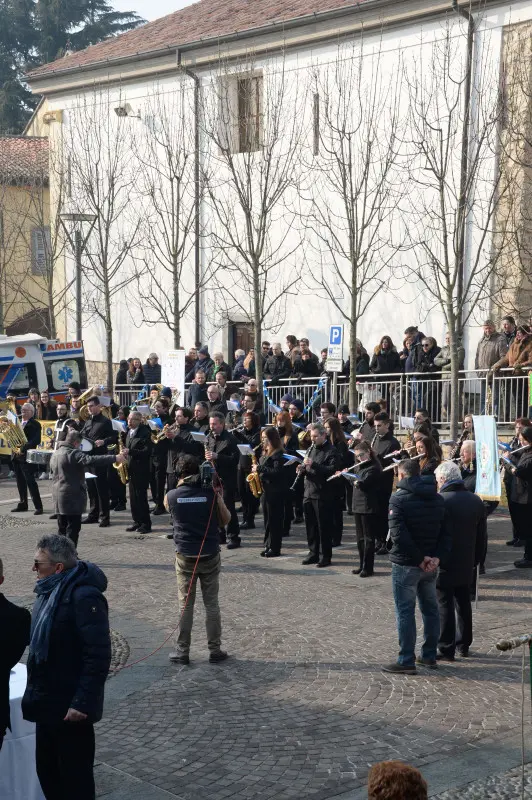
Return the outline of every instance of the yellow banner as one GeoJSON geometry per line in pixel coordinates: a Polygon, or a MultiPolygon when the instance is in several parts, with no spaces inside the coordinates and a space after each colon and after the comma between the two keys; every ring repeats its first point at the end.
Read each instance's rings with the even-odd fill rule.
{"type": "Polygon", "coordinates": [[[56,421],[38,420],[41,426],[41,444],[39,445],[39,449],[51,449],[53,446],[53,442],[55,431],[56,421]]]}

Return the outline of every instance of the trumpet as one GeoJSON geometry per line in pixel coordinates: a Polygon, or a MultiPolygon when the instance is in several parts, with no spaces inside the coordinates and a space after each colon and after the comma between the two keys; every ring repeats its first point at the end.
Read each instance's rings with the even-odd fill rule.
{"type": "Polygon", "coordinates": [[[160,433],[153,432],[152,437],[152,441],[156,444],[162,441],[166,438],[166,434],[169,432],[177,432],[179,428],[179,424],[177,423],[170,424],[172,425],[166,424],[160,433]]]}

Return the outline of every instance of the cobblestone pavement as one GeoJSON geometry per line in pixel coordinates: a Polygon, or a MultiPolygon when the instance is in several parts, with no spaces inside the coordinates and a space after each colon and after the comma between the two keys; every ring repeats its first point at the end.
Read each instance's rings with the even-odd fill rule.
{"type": "MultiPolygon", "coordinates": [[[[180,798],[184,800],[267,798],[324,800],[362,798],[368,767],[377,760],[399,758],[419,766],[430,782],[432,796],[444,798],[488,796],[449,791],[520,764],[521,655],[497,653],[494,643],[503,636],[524,633],[530,627],[531,571],[514,569],[515,549],[503,546],[510,533],[507,514],[490,518],[488,573],[481,581],[481,599],[474,618],[474,657],[410,677],[385,675],[379,666],[395,659],[397,644],[388,560],[378,557],[376,577],[364,580],[350,574],[355,562],[354,534],[348,517],[344,546],[334,551],[333,566],[325,571],[300,565],[306,551],[303,527],[299,526],[283,544],[284,558],[267,561],[258,557],[262,538],[260,529],[243,535],[244,547],[223,554],[221,601],[224,628],[223,641],[232,658],[220,666],[208,664],[201,600],[199,595],[190,667],[176,667],[167,662],[172,640],[160,647],[177,624],[172,542],[165,538],[169,517],[158,517],[153,534],[141,539],[124,531],[130,517],[120,512],[109,529],[83,525],[80,542],[80,556],[97,562],[107,574],[111,625],[130,649],[128,666],[108,681],[105,718],[97,727],[98,795],[108,800],[180,798]],[[154,656],[131,667],[159,647],[154,656]]],[[[27,603],[33,588],[31,565],[37,535],[56,526],[44,516],[16,515],[17,525],[11,524],[8,499],[17,497],[13,483],[0,483],[0,553],[6,564],[6,595],[27,603]]]]}

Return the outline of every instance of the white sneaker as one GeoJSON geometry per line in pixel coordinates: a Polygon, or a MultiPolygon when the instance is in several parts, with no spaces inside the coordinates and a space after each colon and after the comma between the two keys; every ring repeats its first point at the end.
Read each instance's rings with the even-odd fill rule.
{"type": "Polygon", "coordinates": [[[38,480],[44,480],[48,478],[48,474],[45,472],[43,472],[39,475],[38,480]]]}

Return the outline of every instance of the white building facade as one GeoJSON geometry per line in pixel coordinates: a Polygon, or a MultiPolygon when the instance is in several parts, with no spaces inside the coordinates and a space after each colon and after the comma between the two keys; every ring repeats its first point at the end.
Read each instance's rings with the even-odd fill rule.
{"type": "MultiPolygon", "coordinates": [[[[112,41],[113,55],[106,56],[104,43],[88,50],[77,63],[72,55],[31,75],[32,90],[46,96],[42,110],[62,110],[61,121],[49,125],[49,136],[63,166],[64,208],[99,216],[84,253],[84,343],[89,359],[105,361],[111,321],[113,359],[162,353],[178,344],[188,349],[198,339],[226,355],[245,338],[261,297],[262,339],[284,341],[285,334],[307,335],[314,353],[327,344],[328,325],[343,323],[348,331],[355,306],[356,334],[370,353],[385,333],[400,347],[406,326],[415,325],[442,344],[447,324],[433,288],[437,278],[433,263],[454,252],[459,209],[465,87],[468,64],[468,22],[450,3],[368,1],[358,7],[321,10],[319,2],[298,20],[203,39],[200,27],[195,38],[149,48],[141,55],[130,53],[129,33],[112,41]],[[442,194],[430,162],[439,140],[447,150],[442,194]],[[341,183],[349,174],[350,194],[341,183]],[[354,278],[352,252],[357,256],[354,278]]],[[[484,3],[478,13],[474,4],[463,7],[474,16],[474,44],[471,71],[469,159],[478,165],[467,194],[463,274],[473,307],[465,328],[466,364],[471,367],[481,322],[494,309],[490,260],[497,246],[492,200],[500,156],[496,145],[505,33],[532,20],[532,3],[484,3]]],[[[207,0],[168,17],[168,28],[186,14],[187,21],[207,0]]],[[[73,338],[76,319],[66,316],[64,336],[73,338]]],[[[73,260],[65,260],[66,281],[73,275],[73,260]]]]}

